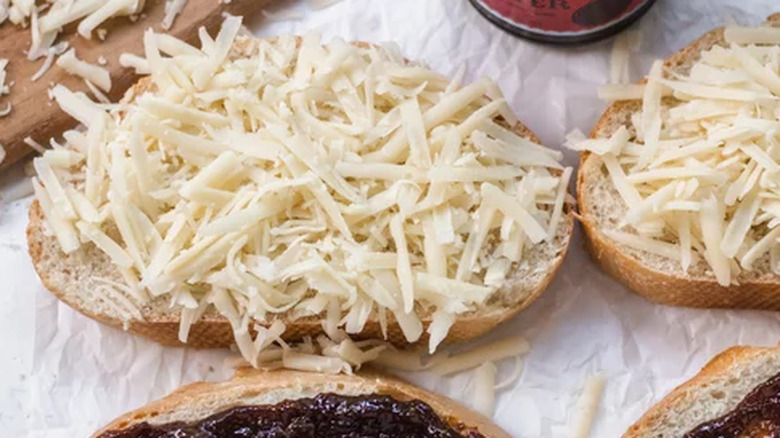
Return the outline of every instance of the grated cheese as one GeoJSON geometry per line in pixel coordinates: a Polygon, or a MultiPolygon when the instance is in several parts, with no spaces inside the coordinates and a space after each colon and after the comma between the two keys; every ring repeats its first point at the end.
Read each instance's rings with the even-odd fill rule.
{"type": "Polygon", "coordinates": [[[62,42],[54,46],[48,48],[46,52],[46,57],[40,68],[36,72],[31,78],[32,81],[36,81],[40,79],[51,67],[54,63],[55,57],[65,52],[69,46],[67,42],[62,42]]]}
{"type": "Polygon", "coordinates": [[[694,266],[709,273],[724,287],[737,282],[742,271],[753,269],[761,258],[772,260],[780,221],[780,211],[772,202],[780,196],[780,147],[777,142],[780,131],[780,76],[776,70],[776,45],[780,43],[780,30],[776,28],[750,28],[728,27],[725,34],[728,47],[716,46],[704,52],[687,74],[664,75],[660,60],[653,65],[647,84],[604,88],[602,96],[612,99],[642,99],[642,109],[633,115],[630,129],[622,126],[611,138],[589,139],[576,135],[567,140],[567,147],[601,156],[610,179],[627,208],[617,230],[608,230],[607,235],[613,240],[634,250],[650,253],[679,262],[682,270],[687,271],[694,266]],[[668,94],[676,99],[662,100],[668,94]]]}
{"type": "MultiPolygon", "coordinates": [[[[15,184],[7,190],[2,193],[2,200],[6,202],[14,202],[21,199],[26,198],[34,194],[34,188],[31,180],[25,179],[21,180],[19,184],[15,184]]],[[[2,155],[1,151],[0,155],[2,155]]]]}
{"type": "MultiPolygon", "coordinates": [[[[427,354],[420,350],[398,350],[387,341],[373,340],[353,341],[343,330],[335,329],[333,333],[320,335],[315,339],[304,337],[302,341],[294,344],[288,344],[282,338],[288,327],[277,319],[268,327],[254,325],[257,334],[254,341],[249,342],[247,329],[239,322],[243,345],[236,345],[242,354],[242,358],[230,359],[233,367],[251,366],[263,369],[285,368],[334,374],[341,373],[350,374],[368,364],[395,371],[424,371],[438,366],[451,360],[448,352],[443,349],[434,354],[427,354]]],[[[490,360],[476,367],[475,383],[476,403],[487,416],[492,415],[492,406],[495,400],[495,392],[507,386],[517,379],[521,370],[519,356],[515,356],[515,370],[505,382],[496,385],[496,366],[490,360]]],[[[137,297],[132,296],[128,287],[113,281],[96,278],[100,285],[110,286],[115,299],[123,304],[122,312],[138,314],[137,297]]],[[[193,315],[196,320],[203,312],[204,306],[183,308],[183,314],[193,315]]],[[[236,310],[227,305],[226,314],[236,310]]],[[[186,317],[190,322],[194,317],[186,317]]]]}
{"type": "Polygon", "coordinates": [[[105,91],[110,91],[111,83],[109,72],[105,69],[96,65],[90,64],[77,58],[75,53],[75,49],[72,48],[57,58],[56,65],[62,68],[71,74],[79,76],[88,81],[96,85],[105,91]]]}
{"type": "Polygon", "coordinates": [[[589,375],[586,380],[582,393],[576,405],[576,413],[570,438],[588,438],[591,434],[591,429],[598,407],[606,380],[603,375],[589,375]]]}
{"type": "Polygon", "coordinates": [[[290,9],[290,10],[273,11],[266,9],[262,9],[261,12],[265,19],[269,22],[295,21],[303,19],[303,13],[299,10],[290,9]]]}
{"type": "MultiPolygon", "coordinates": [[[[96,28],[98,34],[105,34],[106,30],[97,28],[111,18],[122,16],[133,16],[141,12],[145,4],[145,0],[81,0],[77,1],[67,0],[49,0],[45,2],[39,2],[27,0],[10,0],[8,9],[10,13],[8,17],[13,24],[30,28],[32,42],[28,55],[28,60],[34,60],[48,55],[62,29],[72,23],[78,23],[77,31],[82,37],[90,39],[92,33],[96,28]]],[[[3,19],[3,9],[0,5],[0,23],[3,19]]]]}
{"type": "MultiPolygon", "coordinates": [[[[23,139],[23,143],[24,143],[31,148],[37,152],[41,154],[45,153],[45,148],[39,143],[34,140],[30,137],[28,136],[23,139]]],[[[52,154],[52,158],[57,155],[52,154]]],[[[59,151],[56,151],[55,154],[59,153],[59,151]]]]}
{"type": "Polygon", "coordinates": [[[144,4],[144,0],[109,0],[104,2],[98,7],[91,12],[79,22],[77,29],[78,33],[83,37],[87,39],[91,39],[91,35],[94,30],[108,19],[117,16],[127,16],[139,13],[142,9],[144,4]]]}
{"type": "Polygon", "coordinates": [[[613,84],[625,84],[630,81],[629,72],[629,60],[630,52],[638,49],[641,41],[641,34],[637,31],[628,31],[620,34],[616,37],[613,45],[610,62],[610,82],[613,84]]]}
{"type": "Polygon", "coordinates": [[[8,59],[0,58],[0,98],[4,95],[9,94],[10,90],[10,86],[6,82],[7,72],[6,70],[9,62],[8,59]]]}
{"type": "Polygon", "coordinates": [[[528,341],[521,337],[509,337],[476,348],[470,351],[449,357],[438,364],[431,367],[430,371],[437,375],[444,376],[450,375],[462,371],[474,368],[486,362],[496,362],[506,358],[520,356],[528,352],[530,348],[528,341]]]}
{"type": "Polygon", "coordinates": [[[132,68],[135,70],[135,74],[146,75],[151,74],[151,68],[147,60],[143,58],[133,54],[127,53],[122,53],[119,58],[119,62],[121,66],[128,68],[132,68]]]}
{"type": "Polygon", "coordinates": [[[765,27],[753,28],[733,26],[727,26],[724,33],[725,42],[743,45],[756,44],[780,44],[780,28],[770,27],[765,27]]]}
{"type": "Polygon", "coordinates": [[[61,109],[84,125],[89,127],[96,121],[102,120],[104,116],[103,111],[82,93],[73,93],[66,87],[62,85],[56,85],[50,92],[53,97],[61,109]]]}
{"type": "Polygon", "coordinates": [[[317,10],[324,9],[341,2],[344,0],[309,0],[309,4],[312,9],[317,10]]]}
{"type": "MultiPolygon", "coordinates": [[[[50,93],[60,106],[85,126],[85,133],[68,133],[66,144],[36,161],[46,215],[63,247],[73,252],[84,242],[92,242],[137,283],[149,300],[169,300],[181,314],[180,339],[187,339],[190,328],[211,305],[231,323],[239,351],[253,365],[266,352],[278,366],[331,371],[348,371],[371,355],[337,339],[339,332],[360,333],[368,320],[378,320],[385,331],[388,315],[397,321],[409,343],[417,341],[427,329],[430,335],[429,351],[433,352],[445,339],[457,315],[476,310],[500,288],[528,248],[554,236],[563,213],[570,170],[560,166],[561,154],[513,134],[501,121],[508,118],[506,101],[486,99],[500,94],[487,79],[459,88],[440,76],[381,47],[357,47],[338,40],[322,45],[314,34],[306,36],[299,47],[291,37],[257,41],[240,36],[241,19],[228,16],[215,39],[202,30],[200,48],[149,32],[145,35],[145,58],[121,57],[121,63],[149,73],[157,91],[139,93],[130,105],[100,105],[58,84],[50,93]],[[326,351],[338,353],[339,360],[314,359],[307,352],[270,352],[262,325],[286,313],[299,316],[319,316],[335,344],[326,351]],[[501,234],[492,219],[507,221],[510,231],[501,234]],[[485,242],[514,249],[508,255],[485,242]]],[[[527,350],[527,345],[516,339],[488,354],[495,359],[527,350]]]]}
{"type": "Polygon", "coordinates": [[[642,84],[605,84],[607,85],[602,85],[597,88],[597,94],[600,99],[608,101],[635,100],[641,99],[645,92],[646,85],[642,84]]]}
{"type": "MultiPolygon", "coordinates": [[[[6,84],[7,71],[6,70],[9,60],[0,57],[0,99],[4,95],[10,94],[10,85],[6,84]]],[[[6,103],[6,107],[0,110],[0,117],[6,116],[11,113],[12,107],[10,103],[6,103]]]]}
{"type": "Polygon", "coordinates": [[[476,411],[489,418],[493,417],[495,401],[496,379],[497,368],[494,363],[488,361],[476,368],[474,374],[474,397],[473,406],[476,411]]]}
{"type": "Polygon", "coordinates": [[[161,23],[161,27],[165,30],[170,30],[174,23],[177,16],[182,13],[186,5],[187,0],[167,0],[164,7],[165,14],[161,23]]]}
{"type": "Polygon", "coordinates": [[[495,390],[500,391],[512,387],[519,379],[523,370],[521,356],[516,356],[514,361],[514,365],[513,370],[511,375],[507,377],[504,381],[495,385],[495,390]]]}
{"type": "MultiPolygon", "coordinates": [[[[61,31],[69,25],[76,24],[76,32],[85,39],[91,39],[94,31],[101,41],[106,39],[107,29],[98,27],[115,17],[126,16],[133,21],[137,20],[146,4],[146,0],[48,0],[44,1],[28,0],[1,0],[0,5],[0,24],[7,20],[16,25],[30,29],[31,45],[27,53],[28,60],[33,61],[43,57],[45,58],[39,69],[32,75],[31,80],[36,81],[42,77],[54,63],[56,57],[65,51],[68,43],[63,41],[55,45],[61,31]]],[[[74,58],[66,55],[63,67],[71,73],[81,76],[106,91],[110,88],[110,82],[98,67],[82,63],[74,58]]],[[[169,29],[176,17],[183,10],[186,0],[169,0],[164,8],[166,13],[162,28],[169,29]]],[[[0,96],[9,92],[4,83],[4,69],[7,60],[0,59],[0,96]]],[[[0,118],[10,112],[10,105],[4,110],[0,111],[0,118]]],[[[105,65],[105,61],[102,57],[98,60],[100,65],[105,65]]]]}

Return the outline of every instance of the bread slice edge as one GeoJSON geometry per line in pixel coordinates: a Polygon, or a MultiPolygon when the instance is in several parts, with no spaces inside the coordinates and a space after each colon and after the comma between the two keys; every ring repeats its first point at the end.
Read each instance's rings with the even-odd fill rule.
{"type": "Polygon", "coordinates": [[[121,416],[94,434],[95,438],[108,431],[122,430],[139,423],[162,424],[178,421],[190,422],[202,419],[223,410],[242,405],[276,404],[282,401],[316,396],[321,393],[331,393],[348,396],[354,396],[375,394],[389,396],[401,401],[420,400],[429,405],[439,417],[450,425],[455,426],[459,423],[472,430],[477,430],[487,438],[509,438],[510,436],[485,417],[444,396],[427,391],[397,378],[371,371],[366,371],[352,375],[331,375],[284,370],[266,372],[241,368],[232,379],[219,383],[194,383],[178,389],[164,398],[121,416]]]}

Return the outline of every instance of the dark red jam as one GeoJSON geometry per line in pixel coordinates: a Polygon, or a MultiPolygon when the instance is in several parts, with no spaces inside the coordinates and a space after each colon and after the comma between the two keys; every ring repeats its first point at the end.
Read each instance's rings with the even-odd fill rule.
{"type": "Polygon", "coordinates": [[[583,43],[609,37],[629,25],[640,17],[651,7],[655,0],[470,0],[479,12],[502,29],[519,36],[542,42],[553,43],[583,43]]]}
{"type": "Polygon", "coordinates": [[[99,438],[263,438],[342,437],[346,438],[383,437],[479,438],[484,437],[479,432],[459,426],[453,427],[435,413],[429,405],[419,400],[399,401],[387,396],[376,395],[360,396],[344,396],[333,394],[321,394],[315,397],[282,402],[275,405],[256,405],[235,407],[213,415],[199,422],[188,423],[178,422],[159,425],[140,423],[123,430],[103,433],[99,438]]]}
{"type": "Polygon", "coordinates": [[[749,393],[738,405],[734,410],[719,418],[702,424],[686,434],[683,438],[780,438],[780,373],[749,393]]]}

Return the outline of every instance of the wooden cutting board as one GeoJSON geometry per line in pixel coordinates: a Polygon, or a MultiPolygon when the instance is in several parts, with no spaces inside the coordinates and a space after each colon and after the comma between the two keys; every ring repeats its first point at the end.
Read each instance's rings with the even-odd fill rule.
{"type": "MultiPolygon", "coordinates": [[[[7,152],[6,159],[0,165],[0,170],[17,161],[33,150],[22,141],[28,136],[46,146],[50,138],[59,136],[62,132],[75,126],[77,122],[60,110],[56,103],[48,99],[48,90],[54,84],[62,84],[74,91],[88,91],[82,79],[70,75],[55,65],[41,78],[34,82],[30,79],[43,63],[43,58],[31,63],[25,57],[30,44],[30,30],[7,22],[0,26],[0,58],[9,59],[7,83],[13,83],[10,94],[0,98],[0,109],[5,108],[6,102],[12,104],[12,112],[7,117],[0,117],[0,143],[7,152]]],[[[109,62],[105,67],[111,72],[112,88],[108,96],[113,101],[119,100],[124,93],[138,78],[132,70],[121,67],[118,61],[120,53],[132,53],[143,56],[143,32],[150,27],[159,32],[163,32],[160,26],[164,13],[165,0],[146,0],[143,18],[133,23],[126,17],[117,17],[99,27],[109,30],[105,41],[99,41],[94,34],[92,40],[86,40],[75,33],[75,25],[71,25],[62,32],[57,41],[66,41],[75,48],[78,57],[95,65],[101,55],[109,62]]],[[[187,4],[168,33],[191,43],[196,43],[198,28],[205,26],[212,35],[218,31],[224,12],[249,18],[256,15],[269,0],[233,0],[228,4],[215,0],[188,0],[187,4]]]]}

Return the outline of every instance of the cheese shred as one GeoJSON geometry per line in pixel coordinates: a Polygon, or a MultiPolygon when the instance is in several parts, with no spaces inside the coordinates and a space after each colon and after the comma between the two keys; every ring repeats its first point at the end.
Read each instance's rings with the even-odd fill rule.
{"type": "Polygon", "coordinates": [[[571,434],[569,436],[572,438],[588,438],[591,434],[591,429],[599,404],[606,381],[604,375],[589,375],[586,380],[585,384],[579,399],[576,405],[575,415],[571,434]]]}

